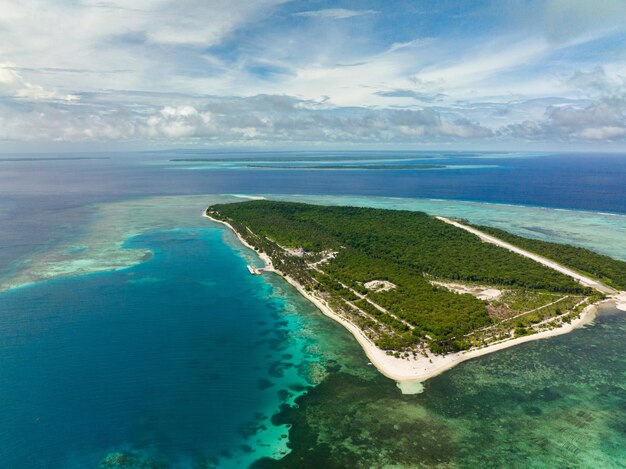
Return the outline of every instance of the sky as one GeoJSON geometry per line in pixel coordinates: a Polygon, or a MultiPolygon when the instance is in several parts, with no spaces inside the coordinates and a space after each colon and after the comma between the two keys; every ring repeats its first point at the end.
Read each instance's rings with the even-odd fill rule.
{"type": "Polygon", "coordinates": [[[349,1],[221,0],[0,0],[0,151],[93,150],[202,147],[207,148],[256,148],[523,149],[626,151],[626,0],[353,0],[349,1]]]}

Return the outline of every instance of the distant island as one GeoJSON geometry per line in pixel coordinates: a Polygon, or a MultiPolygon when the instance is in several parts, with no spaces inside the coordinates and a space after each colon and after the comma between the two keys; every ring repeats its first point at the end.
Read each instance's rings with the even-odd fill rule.
{"type": "MultiPolygon", "coordinates": [[[[344,164],[321,164],[311,160],[311,158],[295,158],[285,163],[283,158],[273,158],[263,163],[259,163],[258,159],[236,158],[177,158],[168,160],[171,162],[182,163],[243,163],[243,167],[250,169],[283,169],[306,170],[416,170],[439,169],[445,169],[449,166],[440,164],[417,164],[397,163],[371,164],[351,162],[344,164]],[[309,164],[294,164],[294,162],[307,163],[309,164]]],[[[341,158],[347,161],[353,160],[356,158],[341,158]]],[[[368,158],[357,158],[360,160],[368,160],[368,158]]],[[[424,157],[420,159],[425,159],[429,157],[424,157]]]]}
{"type": "Polygon", "coordinates": [[[31,162],[54,161],[68,161],[91,160],[107,160],[111,157],[103,156],[96,156],[98,157],[91,156],[61,157],[55,156],[53,157],[14,157],[0,158],[0,162],[31,162]]]}
{"type": "MultiPolygon", "coordinates": [[[[213,156],[203,157],[186,157],[170,158],[169,162],[188,162],[192,163],[205,162],[242,162],[257,163],[261,161],[265,162],[286,163],[300,162],[305,163],[317,164],[321,161],[329,161],[313,154],[300,156],[289,153],[282,155],[278,152],[257,152],[255,157],[248,156],[244,153],[233,153],[228,157],[213,156]]],[[[393,161],[412,162],[443,157],[459,157],[464,155],[444,154],[422,154],[416,155],[412,152],[405,154],[401,152],[390,154],[380,154],[378,151],[373,154],[365,154],[361,152],[357,154],[347,154],[343,153],[332,159],[335,161],[352,161],[358,163],[364,161],[393,161]]]]}
{"type": "Polygon", "coordinates": [[[284,169],[307,170],[417,170],[440,169],[444,169],[448,167],[445,165],[416,165],[400,164],[356,165],[299,165],[249,164],[245,168],[258,169],[284,169]]]}
{"type": "Polygon", "coordinates": [[[205,216],[229,226],[244,244],[256,251],[266,263],[265,269],[248,268],[253,275],[269,270],[279,273],[325,314],[343,324],[360,342],[373,364],[385,375],[399,381],[422,381],[467,359],[527,341],[568,332],[592,317],[595,305],[611,296],[623,303],[626,299],[622,290],[626,290],[626,263],[581,248],[523,238],[490,227],[473,227],[467,224],[418,212],[349,207],[328,207],[297,203],[256,200],[247,202],[213,205],[206,210],[205,216]]]}

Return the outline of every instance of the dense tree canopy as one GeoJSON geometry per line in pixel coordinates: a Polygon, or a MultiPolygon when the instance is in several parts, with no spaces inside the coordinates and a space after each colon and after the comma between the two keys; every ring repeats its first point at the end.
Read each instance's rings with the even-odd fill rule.
{"type": "Polygon", "coordinates": [[[620,290],[626,290],[626,262],[614,259],[608,256],[599,254],[588,249],[562,244],[521,237],[496,228],[481,226],[476,228],[522,248],[551,259],[569,267],[590,275],[620,290]]]}
{"type": "Polygon", "coordinates": [[[446,351],[468,347],[463,337],[472,331],[491,324],[485,302],[470,295],[460,295],[433,285],[428,280],[433,278],[556,292],[579,294],[589,291],[566,276],[526,258],[491,244],[484,243],[476,236],[420,212],[348,207],[329,207],[285,202],[252,201],[240,203],[216,205],[207,209],[211,216],[227,221],[254,246],[270,255],[279,269],[297,280],[307,288],[326,294],[336,307],[360,314],[355,320],[362,328],[374,330],[378,345],[384,348],[396,349],[428,339],[432,348],[446,351]],[[302,257],[286,255],[284,248],[305,248],[309,257],[332,251],[337,253],[334,258],[313,270],[302,257]],[[393,283],[397,288],[381,292],[368,291],[363,284],[372,280],[385,280],[393,283]],[[367,301],[359,299],[354,292],[361,294],[385,309],[389,314],[376,309],[367,301]],[[398,319],[410,324],[410,329],[398,319]]]}

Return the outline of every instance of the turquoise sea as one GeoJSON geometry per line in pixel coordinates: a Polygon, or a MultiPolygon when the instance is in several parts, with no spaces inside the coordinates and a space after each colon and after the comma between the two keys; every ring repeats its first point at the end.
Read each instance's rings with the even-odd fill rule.
{"type": "Polygon", "coordinates": [[[2,396],[0,410],[2,417],[2,467],[95,467],[110,451],[140,449],[142,454],[183,466],[226,459],[231,467],[240,466],[254,455],[280,456],[286,452],[287,425],[274,426],[269,421],[282,402],[290,402],[325,373],[318,362],[331,359],[311,343],[315,328],[333,328],[318,317],[304,301],[260,277],[246,275],[246,259],[231,246],[230,235],[220,228],[198,227],[146,233],[126,240],[125,248],[149,248],[154,257],[129,269],[53,280],[12,290],[0,295],[0,310],[12,317],[4,322],[0,353],[2,357],[2,396]],[[304,312],[313,317],[307,322],[301,317],[304,312]]]}
{"type": "MultiPolygon", "coordinates": [[[[287,195],[283,189],[295,170],[281,172],[237,170],[248,190],[231,181],[230,190],[212,182],[212,168],[192,172],[153,163],[152,156],[131,155],[130,159],[89,162],[29,162],[0,168],[0,284],[5,291],[0,292],[0,468],[160,467],[191,468],[214,467],[537,467],[626,468],[626,315],[610,307],[603,308],[594,324],[566,335],[522,345],[470,361],[426,382],[422,394],[403,395],[394,382],[377,374],[349,333],[321,314],[278,277],[247,275],[246,264],[260,261],[223,228],[201,217],[201,210],[213,202],[240,200],[242,194],[329,204],[343,204],[421,210],[505,228],[521,234],[580,245],[626,260],[626,216],[614,208],[614,194],[604,209],[574,206],[543,207],[532,201],[541,197],[536,188],[528,200],[486,202],[478,196],[461,200],[383,194],[374,196],[358,188],[376,178],[380,192],[391,176],[377,171],[340,171],[351,193],[333,190],[335,179],[307,170],[299,191],[287,195]],[[170,178],[181,178],[180,186],[172,187],[170,178]]],[[[465,173],[465,190],[478,179],[488,181],[493,168],[481,168],[465,173]]],[[[433,185],[442,175],[414,171],[413,185],[433,185]]],[[[538,156],[517,155],[527,172],[538,156]]],[[[590,185],[601,192],[603,180],[590,185]]]]}

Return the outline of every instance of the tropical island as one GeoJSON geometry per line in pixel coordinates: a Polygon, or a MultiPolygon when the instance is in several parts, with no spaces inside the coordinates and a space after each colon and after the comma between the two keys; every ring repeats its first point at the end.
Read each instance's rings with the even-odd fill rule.
{"type": "Polygon", "coordinates": [[[626,263],[585,249],[524,238],[490,227],[474,227],[460,221],[431,216],[418,212],[349,207],[330,207],[297,203],[255,200],[246,202],[212,205],[204,215],[231,228],[245,245],[255,250],[265,262],[265,269],[249,268],[252,275],[271,270],[281,275],[324,313],[344,325],[362,345],[372,363],[386,376],[399,381],[422,381],[470,358],[524,342],[568,332],[593,317],[596,305],[611,296],[623,302],[626,288],[626,263]]]}

